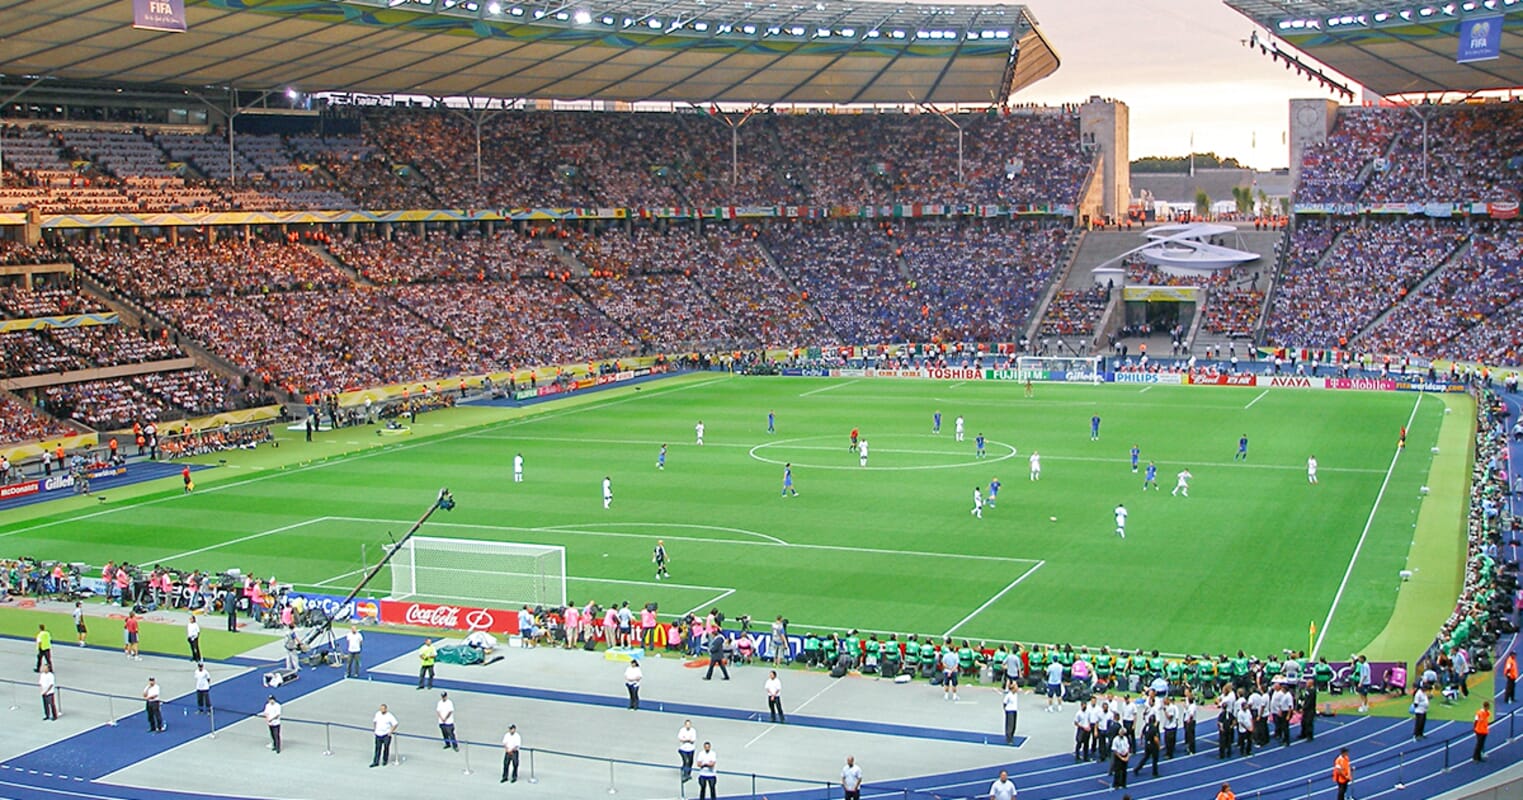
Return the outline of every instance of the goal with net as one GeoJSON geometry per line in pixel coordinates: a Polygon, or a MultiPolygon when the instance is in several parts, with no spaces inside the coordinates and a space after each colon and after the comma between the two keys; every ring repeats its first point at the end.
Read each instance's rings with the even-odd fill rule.
{"type": "Polygon", "coordinates": [[[560,546],[464,539],[412,536],[398,546],[390,562],[391,599],[504,607],[524,605],[558,607],[566,603],[565,548],[560,546]]]}
{"type": "Polygon", "coordinates": [[[1102,356],[1076,357],[1058,357],[1022,356],[1017,359],[1017,368],[1021,380],[1081,382],[1100,383],[1104,381],[1104,365],[1102,356]]]}

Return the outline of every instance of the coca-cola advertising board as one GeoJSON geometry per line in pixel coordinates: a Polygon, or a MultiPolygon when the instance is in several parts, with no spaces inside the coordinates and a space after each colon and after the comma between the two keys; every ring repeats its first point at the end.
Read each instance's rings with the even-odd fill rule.
{"type": "Polygon", "coordinates": [[[497,634],[518,634],[518,612],[509,610],[388,600],[381,600],[380,604],[380,620],[382,624],[467,631],[481,630],[497,634]]]}

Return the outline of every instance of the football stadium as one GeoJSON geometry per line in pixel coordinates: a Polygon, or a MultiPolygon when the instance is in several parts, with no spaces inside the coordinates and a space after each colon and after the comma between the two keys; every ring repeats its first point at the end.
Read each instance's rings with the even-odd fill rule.
{"type": "Polygon", "coordinates": [[[0,692],[0,796],[28,800],[453,795],[843,799],[1515,797],[1523,788],[1516,685],[1523,458],[1523,227],[1523,3],[1228,0],[1248,62],[1270,62],[1313,85],[1284,109],[1288,171],[1139,168],[1125,96],[1036,105],[1023,94],[1063,68],[1062,49],[1027,5],[666,0],[538,4],[465,0],[20,0],[0,22],[0,692]]]}

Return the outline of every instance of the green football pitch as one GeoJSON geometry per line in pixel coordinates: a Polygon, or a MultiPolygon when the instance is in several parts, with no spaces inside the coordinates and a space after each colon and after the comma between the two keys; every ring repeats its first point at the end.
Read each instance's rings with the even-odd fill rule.
{"type": "MultiPolygon", "coordinates": [[[[1120,385],[1037,385],[1033,399],[1014,383],[750,378],[700,373],[522,410],[466,408],[421,417],[415,436],[380,444],[369,428],[327,432],[312,444],[286,431],[282,448],[230,455],[228,467],[197,474],[198,492],[185,497],[165,483],[94,507],[36,506],[2,515],[5,552],[102,563],[108,559],[218,571],[233,567],[333,593],[346,593],[392,535],[400,536],[447,485],[459,507],[436,513],[419,535],[564,545],[570,599],[659,604],[663,615],[718,606],[731,616],[789,617],[793,633],[845,630],[951,635],[957,639],[1054,642],[1184,652],[1305,648],[1314,622],[1321,651],[1336,658],[1369,644],[1391,622],[1442,423],[1469,425],[1439,397],[1412,394],[1120,385]],[[1159,467],[1159,491],[1145,491],[1128,463],[1132,445],[1159,467]],[[997,504],[974,518],[972,494],[997,477],[1004,483],[997,504]],[[660,537],[671,556],[671,579],[656,582],[649,554],[660,537]],[[871,462],[863,468],[847,445],[853,426],[869,444],[871,462]],[[782,497],[783,463],[792,463],[798,496],[782,497]],[[1129,511],[1125,540],[1115,535],[1113,509],[1122,503],[1129,511]],[[1192,472],[1189,498],[1170,495],[1180,470],[1192,472]],[[513,454],[524,456],[526,481],[512,482],[513,454]],[[603,476],[613,479],[613,507],[602,508],[603,476]],[[1029,455],[1040,452],[1041,479],[1028,480],[1029,455]],[[1306,461],[1315,455],[1321,483],[1308,485],[1306,461]],[[1234,460],[1239,437],[1251,439],[1247,461],[1234,460]],[[1397,456],[1397,432],[1410,426],[1409,447],[1397,456]],[[966,440],[954,441],[953,420],[966,418],[966,440]],[[987,458],[976,459],[974,436],[987,437],[987,458]],[[1089,437],[1093,415],[1103,418],[1099,441],[1089,437]],[[670,445],[664,471],[655,466],[661,444],[670,445]],[[702,447],[693,438],[700,419],[707,429],[702,447]],[[940,410],[943,429],[932,434],[932,413],[940,410]],[[776,433],[765,430],[768,411],[776,413],[776,433]]],[[[493,577],[475,570],[435,596],[484,605],[495,597],[493,577]]],[[[1461,548],[1449,563],[1423,565],[1434,574],[1459,577],[1461,548]]],[[[385,596],[389,576],[384,570],[368,593],[385,596]]],[[[1441,536],[1458,537],[1462,519],[1455,513],[1441,536]]]]}

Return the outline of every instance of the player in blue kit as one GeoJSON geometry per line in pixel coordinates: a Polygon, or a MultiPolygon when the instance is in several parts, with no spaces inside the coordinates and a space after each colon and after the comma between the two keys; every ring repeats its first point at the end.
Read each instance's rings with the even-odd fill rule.
{"type": "Polygon", "coordinates": [[[1248,437],[1244,433],[1239,439],[1237,452],[1234,457],[1234,460],[1246,460],[1248,456],[1248,437]]]}
{"type": "Polygon", "coordinates": [[[1138,472],[1140,454],[1140,450],[1138,446],[1134,444],[1130,451],[1130,456],[1131,470],[1134,474],[1138,472]]]}
{"type": "Polygon", "coordinates": [[[1001,487],[1000,480],[996,477],[991,479],[988,490],[987,507],[992,508],[996,507],[998,493],[1001,487]]]}
{"type": "Polygon", "coordinates": [[[933,412],[933,434],[940,434],[942,416],[940,410],[933,412]]]}
{"type": "Polygon", "coordinates": [[[1145,475],[1145,480],[1142,488],[1145,491],[1150,485],[1154,490],[1159,490],[1156,479],[1157,473],[1157,469],[1156,464],[1150,461],[1146,468],[1145,475]]]}
{"type": "Polygon", "coordinates": [[[1095,441],[1099,439],[1099,435],[1101,423],[1101,417],[1098,415],[1093,415],[1091,421],[1091,441],[1095,441]]]}
{"type": "Polygon", "coordinates": [[[657,464],[658,470],[664,470],[664,466],[667,454],[667,445],[663,443],[661,446],[658,456],[657,464]]]}
{"type": "Polygon", "coordinates": [[[975,441],[976,445],[976,458],[982,459],[986,457],[985,437],[980,433],[976,437],[975,441]]]}
{"type": "Polygon", "coordinates": [[[791,463],[787,463],[784,470],[782,495],[786,497],[790,495],[794,496],[798,496],[798,492],[794,488],[794,484],[791,469],[791,463]]]}
{"type": "Polygon", "coordinates": [[[767,415],[767,433],[775,433],[775,414],[770,410],[767,415]]]}

